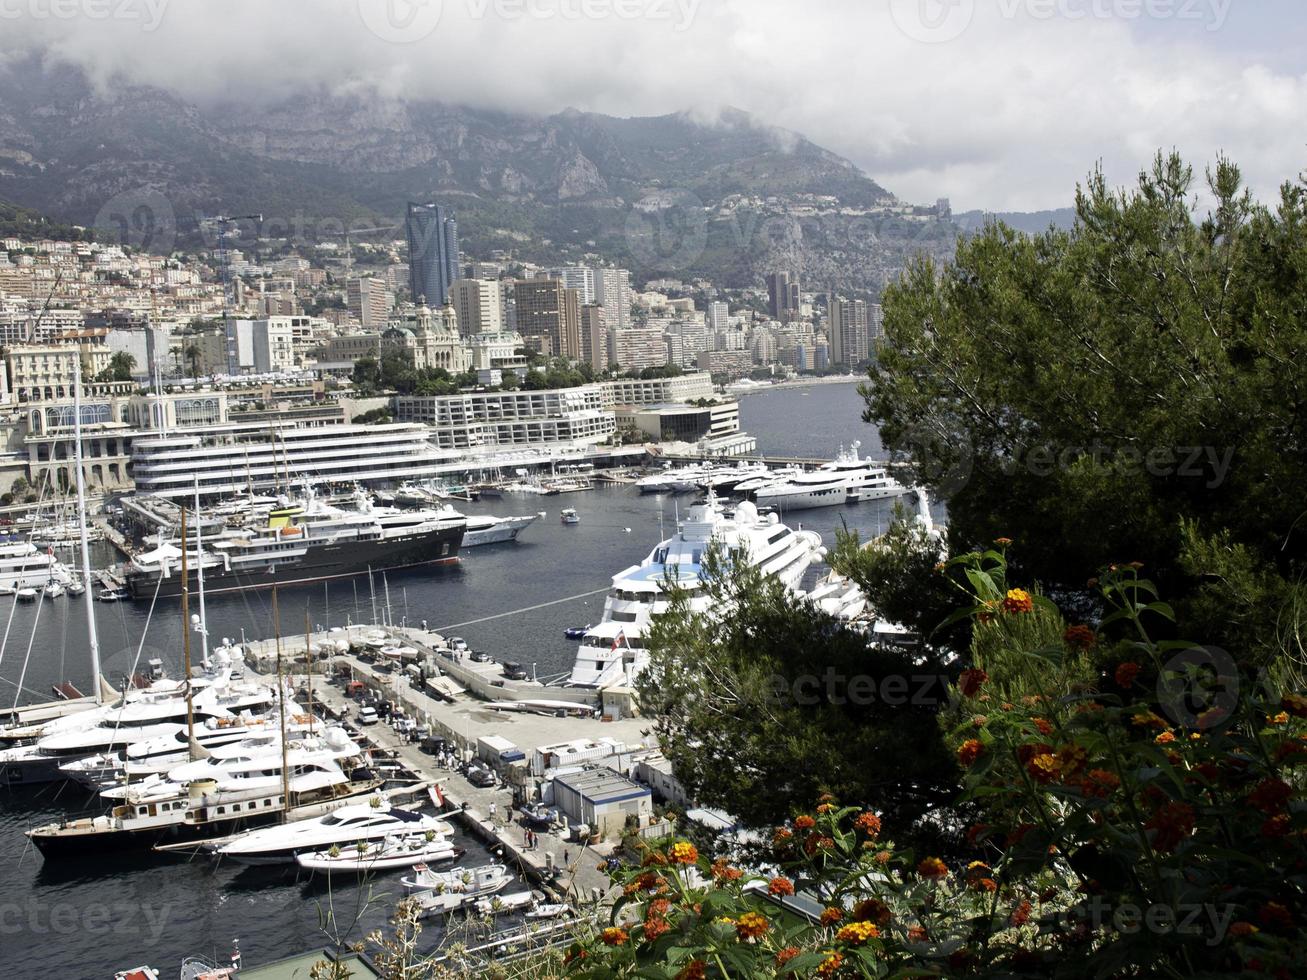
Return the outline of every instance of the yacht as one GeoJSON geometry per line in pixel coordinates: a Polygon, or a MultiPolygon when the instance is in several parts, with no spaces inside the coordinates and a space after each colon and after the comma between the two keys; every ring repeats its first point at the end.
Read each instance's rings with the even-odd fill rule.
{"type": "Polygon", "coordinates": [[[674,536],[658,545],[642,563],[614,575],[601,622],[590,628],[582,639],[568,684],[595,689],[628,682],[647,662],[645,638],[653,617],[666,610],[669,602],[668,582],[689,591],[691,608],[699,612],[709,608],[702,580],[702,560],[712,544],[728,552],[743,551],[745,561],[780,579],[789,589],[795,589],[809,566],[819,556],[821,537],[813,531],[794,530],[779,521],[776,515],[761,516],[756,506],[748,501],[737,504],[729,515],[712,493],[706,500],[694,505],[674,536]]]}
{"type": "Polygon", "coordinates": [[[855,442],[848,452],[841,452],[835,460],[812,471],[797,474],[754,490],[752,496],[759,506],[772,507],[782,512],[831,506],[855,500],[883,499],[903,495],[908,490],[889,476],[885,468],[870,460],[862,460],[858,454],[859,443],[855,442]]]}
{"type": "Polygon", "coordinates": [[[423,915],[453,911],[470,906],[478,900],[502,891],[514,879],[503,864],[491,864],[479,867],[438,873],[425,867],[415,867],[413,874],[402,879],[402,883],[420,905],[423,915]]]}
{"type": "MultiPolygon", "coordinates": [[[[278,505],[265,511],[255,510],[248,521],[204,540],[200,549],[187,542],[190,577],[197,579],[201,568],[206,591],[211,594],[322,581],[376,571],[457,562],[467,521],[450,510],[407,510],[391,507],[375,507],[366,495],[358,495],[356,509],[338,508],[316,498],[309,487],[302,503],[282,498],[278,505]]],[[[156,547],[132,558],[125,577],[133,598],[181,595],[182,542],[159,540],[156,547]]]]}
{"type": "Polygon", "coordinates": [[[443,819],[419,814],[413,811],[381,805],[352,804],[325,816],[292,824],[256,829],[212,844],[209,848],[216,856],[249,865],[295,863],[297,855],[394,837],[431,834],[438,838],[448,838],[453,831],[443,819]]]}
{"type": "Polygon", "coordinates": [[[0,590],[7,594],[43,589],[52,582],[66,583],[71,577],[62,563],[57,560],[49,550],[41,550],[29,541],[7,541],[0,544],[0,590]]]}
{"type": "Polygon", "coordinates": [[[680,493],[694,490],[711,467],[701,464],[692,464],[679,468],[667,468],[655,473],[637,479],[635,485],[641,494],[656,493],[680,493]]]}
{"type": "Polygon", "coordinates": [[[520,532],[539,519],[539,515],[500,517],[492,515],[464,515],[446,503],[438,512],[448,520],[465,522],[465,530],[461,548],[466,549],[481,546],[514,541],[520,532]]]}

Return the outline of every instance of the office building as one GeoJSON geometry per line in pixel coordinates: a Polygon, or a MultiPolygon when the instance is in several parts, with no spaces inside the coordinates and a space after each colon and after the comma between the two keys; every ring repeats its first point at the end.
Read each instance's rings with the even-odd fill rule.
{"type": "Polygon", "coordinates": [[[628,270],[619,268],[595,267],[593,271],[594,279],[594,301],[605,308],[607,322],[610,329],[624,329],[631,325],[630,308],[630,274],[628,270]]]}
{"type": "Polygon", "coordinates": [[[415,303],[437,308],[449,303],[450,289],[459,276],[459,252],[457,224],[452,212],[434,203],[423,204],[409,203],[407,211],[406,224],[409,258],[410,299],[415,303]]]}
{"type": "Polygon", "coordinates": [[[451,302],[455,310],[459,334],[465,337],[496,332],[503,330],[503,313],[500,282],[492,279],[466,278],[455,282],[452,289],[451,302]]]}
{"type": "Polygon", "coordinates": [[[784,322],[798,318],[801,305],[800,283],[797,275],[792,277],[788,272],[773,272],[766,277],[769,296],[769,310],[773,319],[784,322]]]}
{"type": "Polygon", "coordinates": [[[358,277],[347,280],[347,306],[352,317],[363,327],[369,329],[380,329],[385,323],[394,299],[381,280],[370,277],[358,277]]]}
{"type": "Polygon", "coordinates": [[[580,360],[588,364],[596,371],[605,371],[608,365],[608,338],[607,311],[602,305],[590,304],[581,306],[580,341],[580,360]]]}
{"type": "Polygon", "coordinates": [[[560,279],[549,278],[516,280],[514,288],[517,331],[528,346],[546,356],[579,359],[581,352],[579,295],[575,290],[567,288],[560,279]]]}

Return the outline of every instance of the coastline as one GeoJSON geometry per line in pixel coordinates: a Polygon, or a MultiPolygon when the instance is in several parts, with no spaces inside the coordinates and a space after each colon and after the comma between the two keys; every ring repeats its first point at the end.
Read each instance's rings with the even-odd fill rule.
{"type": "Polygon", "coordinates": [[[793,379],[777,382],[764,382],[755,387],[747,387],[741,388],[726,386],[723,390],[728,393],[737,396],[769,391],[840,384],[849,384],[860,383],[868,379],[865,375],[840,375],[832,376],[793,379]]]}

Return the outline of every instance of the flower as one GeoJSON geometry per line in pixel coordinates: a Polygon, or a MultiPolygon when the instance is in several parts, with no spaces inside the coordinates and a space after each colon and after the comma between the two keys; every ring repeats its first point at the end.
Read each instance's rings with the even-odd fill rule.
{"type": "Polygon", "coordinates": [[[972,697],[978,692],[982,684],[986,682],[989,678],[988,674],[983,670],[972,668],[962,672],[959,676],[958,687],[964,697],[972,697]]]}
{"type": "Polygon", "coordinates": [[[793,895],[795,890],[793,884],[786,877],[776,877],[771,879],[768,885],[768,890],[769,894],[779,897],[793,895]]]}
{"type": "Polygon", "coordinates": [[[740,916],[736,923],[736,931],[741,940],[753,940],[765,934],[769,927],[768,920],[757,912],[747,912],[740,916]]]}
{"type": "Polygon", "coordinates": [[[881,829],[881,821],[877,815],[869,811],[860,814],[854,821],[854,826],[865,833],[870,837],[874,837],[878,835],[881,829]]]}
{"type": "Polygon", "coordinates": [[[675,980],[703,980],[706,976],[707,962],[701,959],[693,959],[686,967],[676,974],[675,980]]]}
{"type": "Polygon", "coordinates": [[[674,863],[689,865],[697,862],[699,856],[696,847],[691,843],[684,841],[677,841],[669,848],[669,855],[674,863]]]}
{"type": "Polygon", "coordinates": [[[964,767],[970,767],[983,752],[983,745],[978,739],[968,739],[962,743],[958,750],[957,756],[960,765],[964,767]]]}
{"type": "Polygon", "coordinates": [[[988,865],[980,861],[972,861],[965,870],[965,880],[971,889],[979,891],[993,892],[997,890],[997,883],[988,874],[991,870],[988,865]]]}
{"type": "Polygon", "coordinates": [[[1048,752],[1044,752],[1031,757],[1026,765],[1027,771],[1036,782],[1043,784],[1051,782],[1058,775],[1058,765],[1056,756],[1048,752]]]}
{"type": "Polygon", "coordinates": [[[852,919],[859,922],[866,921],[884,925],[888,923],[892,917],[892,911],[888,905],[878,899],[866,899],[857,903],[853,908],[852,919]]]}
{"type": "Polygon", "coordinates": [[[648,942],[652,942],[670,930],[670,926],[664,917],[651,916],[644,921],[643,941],[648,942]]]}
{"type": "Polygon", "coordinates": [[[824,909],[819,918],[820,923],[824,926],[829,926],[842,920],[843,916],[843,911],[841,908],[832,906],[824,909]]]}
{"type": "Polygon", "coordinates": [[[1066,646],[1072,649],[1086,651],[1093,648],[1096,644],[1096,636],[1092,628],[1085,625],[1071,625],[1063,633],[1063,641],[1066,646]]]}
{"type": "Polygon", "coordinates": [[[773,834],[773,844],[779,846],[792,838],[793,834],[788,828],[780,827],[775,830],[773,834]]]}
{"type": "Polygon", "coordinates": [[[837,932],[835,938],[839,941],[848,943],[852,945],[863,945],[867,940],[879,937],[879,931],[876,925],[869,922],[854,922],[841,927],[837,932]]]}
{"type": "Polygon", "coordinates": [[[843,963],[843,955],[833,951],[828,951],[826,956],[817,968],[817,972],[820,976],[827,977],[831,976],[840,968],[843,963]]]}
{"type": "Polygon", "coordinates": [[[619,927],[608,927],[603,930],[601,934],[601,940],[605,945],[614,946],[624,945],[629,939],[629,934],[623,929],[619,927]]]}
{"type": "Polygon", "coordinates": [[[793,959],[800,954],[800,950],[796,947],[792,946],[787,946],[779,951],[776,955],[775,960],[777,968],[782,968],[793,959]]]}
{"type": "Polygon", "coordinates": [[[1168,744],[1173,743],[1176,739],[1175,735],[1168,730],[1160,732],[1154,739],[1155,744],[1168,744]]]}
{"type": "Polygon", "coordinates": [[[917,872],[920,876],[929,880],[940,880],[948,876],[948,870],[943,861],[935,857],[927,857],[920,862],[917,867],[917,872]]]}
{"type": "Polygon", "coordinates": [[[1260,931],[1258,927],[1249,922],[1240,920],[1230,925],[1227,933],[1233,938],[1240,939],[1253,935],[1260,931]]]}
{"type": "Polygon", "coordinates": [[[1284,809],[1293,792],[1292,787],[1280,779],[1268,778],[1261,781],[1247,798],[1247,802],[1252,806],[1268,814],[1274,814],[1284,809]]]}
{"type": "Polygon", "coordinates": [[[1021,589],[1009,589],[1001,604],[1004,611],[1013,614],[1021,614],[1033,612],[1033,601],[1029,593],[1021,589]]]}
{"type": "Polygon", "coordinates": [[[881,850],[874,856],[874,860],[879,864],[883,865],[888,864],[892,857],[890,850],[881,850]]]}
{"type": "Polygon", "coordinates": [[[1281,700],[1280,705],[1284,710],[1296,717],[1307,717],[1307,696],[1296,694],[1287,694],[1281,700]]]}
{"type": "Polygon", "coordinates": [[[815,819],[808,815],[801,815],[795,819],[794,823],[796,828],[803,830],[810,829],[815,826],[815,819]]]}
{"type": "Polygon", "coordinates": [[[1090,769],[1081,784],[1082,791],[1088,796],[1105,798],[1120,786],[1120,778],[1113,772],[1102,769],[1090,769]]]}
{"type": "Polygon", "coordinates": [[[1047,736],[1052,734],[1054,730],[1054,726],[1046,719],[1041,717],[1034,717],[1031,720],[1039,732],[1043,735],[1047,736]]]}
{"type": "Polygon", "coordinates": [[[740,879],[743,875],[743,871],[737,868],[731,867],[728,863],[725,858],[719,858],[712,863],[711,872],[714,879],[720,882],[734,881],[740,879]]]}
{"type": "Polygon", "coordinates": [[[1142,727],[1155,727],[1160,729],[1164,729],[1168,727],[1166,721],[1152,711],[1143,711],[1137,713],[1132,716],[1132,720],[1135,725],[1142,727]]]}
{"type": "Polygon", "coordinates": [[[1266,719],[1268,725],[1277,725],[1286,724],[1289,720],[1289,716],[1288,712],[1282,710],[1274,715],[1267,714],[1266,719]]]}
{"type": "Polygon", "coordinates": [[[927,940],[928,936],[926,929],[920,925],[914,925],[908,930],[907,937],[910,942],[923,942],[927,940]]]}
{"type": "Polygon", "coordinates": [[[1088,761],[1088,753],[1083,747],[1074,743],[1067,743],[1058,748],[1056,757],[1059,771],[1065,777],[1073,776],[1077,774],[1084,768],[1088,761]]]}
{"type": "Polygon", "coordinates": [[[1145,824],[1145,829],[1155,831],[1151,844],[1155,849],[1165,852],[1172,851],[1183,840],[1192,834],[1196,819],[1194,809],[1186,803],[1172,801],[1161,806],[1145,824]]]}
{"type": "Polygon", "coordinates": [[[1276,928],[1287,929],[1293,925],[1293,919],[1285,905],[1275,901],[1268,901],[1259,908],[1258,918],[1264,928],[1276,928]]]}
{"type": "Polygon", "coordinates": [[[1126,661],[1117,666],[1114,674],[1114,678],[1117,685],[1122,688],[1128,688],[1132,686],[1142,669],[1138,663],[1130,661],[1126,661]]]}
{"type": "Polygon", "coordinates": [[[999,547],[1006,547],[1012,545],[1012,539],[1007,537],[1000,537],[995,539],[994,544],[999,547]]]}
{"type": "Polygon", "coordinates": [[[1032,909],[1031,901],[1023,899],[1010,915],[1009,920],[1010,925],[1014,927],[1020,927],[1026,924],[1029,920],[1032,909]]]}
{"type": "Polygon", "coordinates": [[[1289,815],[1281,813],[1270,817],[1262,825],[1259,831],[1262,837],[1273,838],[1285,836],[1289,829],[1289,815]]]}

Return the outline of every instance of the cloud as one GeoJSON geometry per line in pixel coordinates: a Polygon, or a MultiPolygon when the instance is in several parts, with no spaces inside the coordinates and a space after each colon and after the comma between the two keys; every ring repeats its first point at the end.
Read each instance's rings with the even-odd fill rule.
{"type": "Polygon", "coordinates": [[[309,89],[443,100],[485,108],[550,114],[567,106],[621,115],[658,114],[686,109],[711,119],[725,105],[738,106],[852,159],[885,186],[913,202],[949,195],[957,208],[1032,209],[1067,205],[1076,182],[1100,159],[1113,182],[1129,182],[1157,149],[1176,147],[1200,168],[1222,150],[1237,160],[1263,198],[1302,170],[1307,132],[1307,75],[1284,56],[1283,37],[1307,24],[1307,14],[1280,6],[1259,21],[1255,5],[1229,6],[1230,0],[809,0],[462,0],[0,0],[0,55],[38,50],[48,59],[80,66],[106,90],[122,79],[155,85],[202,103],[250,100],[281,101],[309,89]]]}

